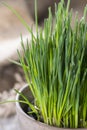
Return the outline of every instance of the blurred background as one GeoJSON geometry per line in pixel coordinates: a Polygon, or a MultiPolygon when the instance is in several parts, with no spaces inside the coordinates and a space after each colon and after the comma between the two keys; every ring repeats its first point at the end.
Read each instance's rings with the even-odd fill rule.
{"type": "MultiPolygon", "coordinates": [[[[26,42],[27,37],[30,41],[29,33],[27,31],[18,19],[7,7],[2,4],[3,0],[0,0],[0,102],[4,100],[14,100],[16,95],[15,91],[14,93],[14,88],[19,89],[26,83],[22,69],[16,65],[15,65],[9,61],[9,59],[16,60],[18,60],[17,51],[17,49],[21,50],[21,47],[20,42],[21,44],[20,34],[22,34],[23,40],[25,44],[26,42]]],[[[0,106],[0,130],[14,130],[18,129],[17,122],[16,111],[15,107],[15,103],[9,103],[1,105],[0,106]]],[[[34,28],[35,27],[34,18],[34,0],[4,0],[4,2],[5,2],[13,7],[25,20],[29,25],[29,26],[34,28]]],[[[42,27],[43,25],[44,18],[46,18],[48,14],[48,10],[47,12],[49,6],[52,6],[52,10],[54,10],[54,2],[58,3],[61,0],[38,0],[38,12],[39,26],[42,27]]],[[[71,0],[70,8],[73,8],[73,17],[72,26],[74,23],[74,19],[76,11],[78,11],[78,15],[79,19],[83,16],[83,10],[86,4],[87,4],[87,0],[71,0]]],[[[64,1],[67,2],[67,0],[64,1]]]]}

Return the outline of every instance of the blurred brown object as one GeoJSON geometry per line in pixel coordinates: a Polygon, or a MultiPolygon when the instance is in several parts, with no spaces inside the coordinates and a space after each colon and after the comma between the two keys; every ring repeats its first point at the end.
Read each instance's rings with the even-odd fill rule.
{"type": "MultiPolygon", "coordinates": [[[[40,22],[42,22],[44,18],[46,18],[48,14],[48,7],[51,6],[53,11],[54,9],[54,3],[57,3],[61,0],[37,0],[37,6],[38,20],[40,22]]],[[[84,8],[86,6],[87,2],[87,0],[78,0],[80,1],[76,0],[71,0],[70,7],[71,8],[73,8],[73,16],[75,16],[75,12],[78,11],[79,15],[78,14],[79,19],[82,17],[84,8]]],[[[34,11],[35,5],[34,4],[35,0],[26,0],[26,3],[30,14],[35,21],[35,9],[34,11]]],[[[65,0],[66,4],[68,0],[65,0]]]]}
{"type": "MultiPolygon", "coordinates": [[[[51,6],[53,10],[54,6],[54,3],[57,3],[61,0],[37,0],[37,10],[38,18],[39,22],[43,21],[44,18],[47,17],[48,13],[48,7],[51,6]]],[[[35,3],[34,5],[35,1],[36,0],[26,0],[26,2],[29,12],[31,15],[34,20],[35,18],[35,3]]]]}
{"type": "MultiPolygon", "coordinates": [[[[78,17],[79,21],[83,16],[84,10],[84,8],[87,4],[87,0],[71,0],[70,7],[71,8],[73,9],[73,16],[72,20],[74,23],[74,19],[75,17],[77,11],[78,13],[78,17]]],[[[86,18],[87,20],[87,15],[86,18]]]]}

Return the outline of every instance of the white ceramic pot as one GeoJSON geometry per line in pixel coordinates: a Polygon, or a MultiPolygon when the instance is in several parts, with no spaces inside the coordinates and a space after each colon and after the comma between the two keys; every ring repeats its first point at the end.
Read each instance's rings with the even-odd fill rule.
{"type": "MultiPolygon", "coordinates": [[[[16,102],[16,109],[18,118],[18,122],[20,129],[21,130],[57,130],[60,128],[52,127],[50,126],[40,122],[31,117],[25,113],[23,109],[25,109],[26,105],[18,102],[16,102]]],[[[26,95],[27,98],[30,98],[28,99],[32,101],[33,99],[32,100],[32,95],[30,91],[29,90],[28,86],[27,85],[23,87],[20,91],[21,92],[25,95],[26,95]]],[[[16,100],[22,99],[21,98],[19,94],[18,95],[17,93],[16,100]]]]}
{"type": "MultiPolygon", "coordinates": [[[[26,105],[22,104],[17,102],[16,104],[16,108],[18,117],[18,122],[20,129],[21,130],[87,130],[87,129],[80,129],[82,128],[78,129],[80,128],[76,129],[71,129],[65,128],[61,128],[50,126],[46,124],[40,122],[31,117],[25,113],[23,109],[25,109],[26,105]]],[[[27,85],[23,87],[20,91],[21,92],[25,95],[26,95],[27,99],[28,97],[31,102],[33,100],[31,92],[30,93],[29,89],[27,85]]],[[[16,99],[17,100],[21,99],[21,98],[18,93],[16,99]]]]}

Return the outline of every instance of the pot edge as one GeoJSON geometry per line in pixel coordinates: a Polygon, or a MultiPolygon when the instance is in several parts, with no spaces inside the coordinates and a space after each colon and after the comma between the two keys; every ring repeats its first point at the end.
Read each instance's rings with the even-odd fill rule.
{"type": "MultiPolygon", "coordinates": [[[[50,127],[51,129],[54,128],[57,130],[57,129],[60,130],[87,130],[87,128],[61,128],[53,126],[48,125],[44,123],[38,121],[29,116],[22,110],[19,102],[17,102],[16,102],[16,106],[21,113],[22,114],[28,119],[36,123],[41,126],[50,127]]],[[[26,84],[27,85],[23,85],[25,86],[23,87],[18,91],[20,92],[24,92],[22,91],[28,87],[28,84],[26,84]]],[[[19,101],[18,100],[20,96],[18,93],[16,96],[16,101],[19,101]]]]}

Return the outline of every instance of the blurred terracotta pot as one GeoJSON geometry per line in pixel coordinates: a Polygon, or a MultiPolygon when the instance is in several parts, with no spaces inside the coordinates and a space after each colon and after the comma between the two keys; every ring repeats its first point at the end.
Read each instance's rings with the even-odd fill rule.
{"type": "MultiPolygon", "coordinates": [[[[59,0],[37,0],[37,9],[38,17],[39,21],[42,21],[44,17],[47,17],[48,12],[48,8],[50,5],[53,9],[54,7],[54,3],[56,2],[57,4],[59,0]]],[[[26,0],[26,2],[29,12],[33,19],[35,19],[35,12],[34,8],[35,8],[34,4],[35,0],[26,0]]]]}

